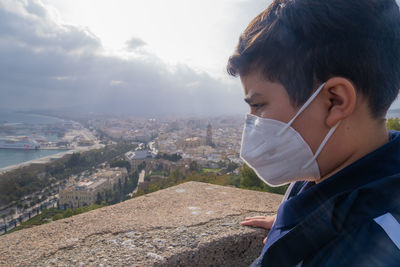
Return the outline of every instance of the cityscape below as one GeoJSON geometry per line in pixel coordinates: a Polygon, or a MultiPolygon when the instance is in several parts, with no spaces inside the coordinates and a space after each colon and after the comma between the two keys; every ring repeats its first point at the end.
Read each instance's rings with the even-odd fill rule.
{"type": "Polygon", "coordinates": [[[151,190],[153,185],[167,180],[172,175],[180,175],[185,178],[188,172],[196,170],[209,175],[239,175],[238,167],[242,165],[239,155],[240,143],[244,116],[186,117],[143,118],[124,116],[105,116],[95,115],[65,116],[52,114],[8,113],[0,117],[0,157],[6,158],[0,167],[0,215],[2,219],[0,223],[0,231],[4,233],[22,224],[46,209],[53,208],[61,210],[74,209],[93,205],[116,203],[151,190]],[[89,163],[82,163],[84,157],[94,157],[98,155],[106,155],[110,149],[110,154],[101,159],[96,159],[89,163]],[[62,161],[63,169],[54,169],[60,166],[62,161]],[[30,178],[23,178],[27,174],[30,178]]]}

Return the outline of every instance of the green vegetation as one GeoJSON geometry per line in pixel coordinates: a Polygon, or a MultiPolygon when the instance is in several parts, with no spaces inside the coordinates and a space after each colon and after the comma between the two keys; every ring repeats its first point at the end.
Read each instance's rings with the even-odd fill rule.
{"type": "Polygon", "coordinates": [[[22,223],[18,226],[7,232],[8,233],[14,232],[23,229],[28,228],[39,225],[66,218],[83,213],[103,207],[105,205],[99,205],[95,204],[90,206],[86,206],[74,209],[61,210],[54,208],[46,209],[42,211],[42,213],[34,217],[33,217],[29,220],[22,223]]]}
{"type": "Polygon", "coordinates": [[[159,153],[156,157],[156,159],[163,159],[174,162],[180,161],[179,160],[183,158],[178,154],[177,153],[173,154],[163,153],[159,153]]]}
{"type": "Polygon", "coordinates": [[[137,171],[136,171],[132,173],[128,176],[128,178],[122,183],[120,179],[117,184],[115,184],[113,189],[112,190],[110,189],[106,190],[102,193],[99,192],[97,195],[96,201],[95,203],[99,205],[112,205],[126,200],[130,198],[128,194],[132,193],[138,185],[139,175],[137,171]]]}
{"type": "Polygon", "coordinates": [[[129,162],[125,160],[120,160],[122,159],[118,160],[117,160],[110,162],[110,167],[113,168],[115,167],[126,168],[129,173],[131,169],[131,166],[129,162]]]}
{"type": "MultiPolygon", "coordinates": [[[[240,169],[240,175],[230,174],[215,174],[208,171],[216,172],[212,169],[205,169],[197,171],[191,171],[186,175],[180,170],[173,171],[165,178],[150,184],[147,188],[138,190],[134,197],[136,197],[190,181],[194,181],[208,183],[225,186],[231,186],[239,188],[273,193],[284,194],[287,188],[287,186],[273,188],[268,186],[260,180],[251,168],[244,164],[240,169]]],[[[129,175],[123,184],[120,179],[114,186],[113,190],[106,190],[105,192],[97,194],[96,205],[82,207],[74,209],[60,210],[53,208],[47,210],[43,210],[42,214],[36,216],[10,231],[11,232],[61,219],[103,207],[107,205],[112,205],[120,202],[129,199],[128,195],[138,186],[139,172],[138,170],[129,175]]],[[[167,175],[167,172],[153,172],[153,174],[160,174],[167,175]]],[[[145,164],[140,167],[144,168],[145,164]]]]}
{"type": "Polygon", "coordinates": [[[198,171],[200,168],[199,163],[198,165],[197,161],[191,161],[189,165],[189,166],[190,171],[198,171]]]}
{"type": "Polygon", "coordinates": [[[146,162],[144,161],[140,163],[137,167],[138,172],[140,172],[146,168],[146,162]]]}
{"type": "Polygon", "coordinates": [[[393,130],[400,131],[400,119],[398,118],[388,118],[386,124],[388,130],[393,130]]]}
{"type": "Polygon", "coordinates": [[[6,205],[19,200],[23,197],[38,191],[40,191],[54,183],[63,181],[72,175],[94,168],[101,163],[112,160],[117,157],[136,147],[136,146],[129,143],[119,143],[119,144],[108,146],[102,149],[93,150],[82,153],[75,153],[46,164],[36,164],[8,172],[0,176],[0,205],[6,205]]]}
{"type": "Polygon", "coordinates": [[[169,176],[168,175],[170,174],[166,171],[153,171],[152,170],[151,175],[169,176]]]}
{"type": "Polygon", "coordinates": [[[230,161],[226,168],[227,172],[231,172],[238,168],[239,166],[238,164],[230,161]]]}
{"type": "Polygon", "coordinates": [[[41,214],[38,215],[25,222],[8,232],[8,233],[35,226],[65,218],[90,211],[95,209],[103,207],[107,205],[112,205],[131,198],[127,195],[132,192],[138,185],[139,175],[137,171],[135,171],[128,176],[128,177],[123,184],[120,179],[116,185],[115,183],[113,190],[107,190],[102,193],[98,192],[96,202],[94,205],[81,207],[72,209],[61,210],[56,208],[44,209],[41,214]]]}
{"type": "Polygon", "coordinates": [[[240,180],[240,188],[273,193],[281,194],[285,193],[288,187],[288,185],[279,187],[271,187],[264,183],[250,167],[245,164],[241,167],[240,172],[241,179],[240,180]]]}
{"type": "MultiPolygon", "coordinates": [[[[159,181],[155,182],[145,189],[144,190],[140,189],[134,196],[135,197],[163,189],[186,182],[193,181],[208,183],[226,186],[232,186],[240,188],[273,193],[284,194],[288,186],[276,187],[270,187],[260,180],[251,168],[246,165],[240,168],[240,175],[229,174],[217,175],[213,173],[205,172],[192,172],[185,176],[182,172],[178,170],[174,171],[166,178],[159,181]]],[[[209,169],[214,172],[216,170],[209,169]]]]}
{"type": "Polygon", "coordinates": [[[216,172],[220,172],[221,170],[221,168],[216,169],[204,168],[200,170],[203,172],[207,172],[205,173],[212,172],[210,173],[216,172]]]}

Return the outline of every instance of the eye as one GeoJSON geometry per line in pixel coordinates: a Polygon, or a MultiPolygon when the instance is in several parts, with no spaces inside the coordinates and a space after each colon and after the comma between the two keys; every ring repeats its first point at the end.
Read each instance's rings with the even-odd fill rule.
{"type": "Polygon", "coordinates": [[[256,109],[256,110],[259,109],[265,105],[266,104],[251,104],[250,107],[256,109]]]}

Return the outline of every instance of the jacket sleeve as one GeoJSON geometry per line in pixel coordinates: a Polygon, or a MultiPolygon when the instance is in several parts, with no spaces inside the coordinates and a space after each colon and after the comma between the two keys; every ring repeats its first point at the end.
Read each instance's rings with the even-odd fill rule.
{"type": "Polygon", "coordinates": [[[388,213],[367,222],[357,227],[347,231],[343,231],[343,234],[330,242],[325,246],[316,254],[303,261],[303,266],[368,266],[400,266],[400,225],[395,217],[392,214],[388,213]]]}

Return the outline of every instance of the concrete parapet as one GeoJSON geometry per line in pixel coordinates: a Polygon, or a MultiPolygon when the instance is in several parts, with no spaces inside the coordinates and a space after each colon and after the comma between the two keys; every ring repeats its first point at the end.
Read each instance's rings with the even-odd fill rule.
{"type": "Polygon", "coordinates": [[[234,266],[246,266],[259,255],[262,248],[262,240],[268,234],[265,230],[240,226],[239,222],[248,216],[275,213],[282,199],[280,195],[258,192],[195,182],[189,182],[114,205],[69,218],[6,235],[0,237],[0,265],[39,266],[234,266]]]}

